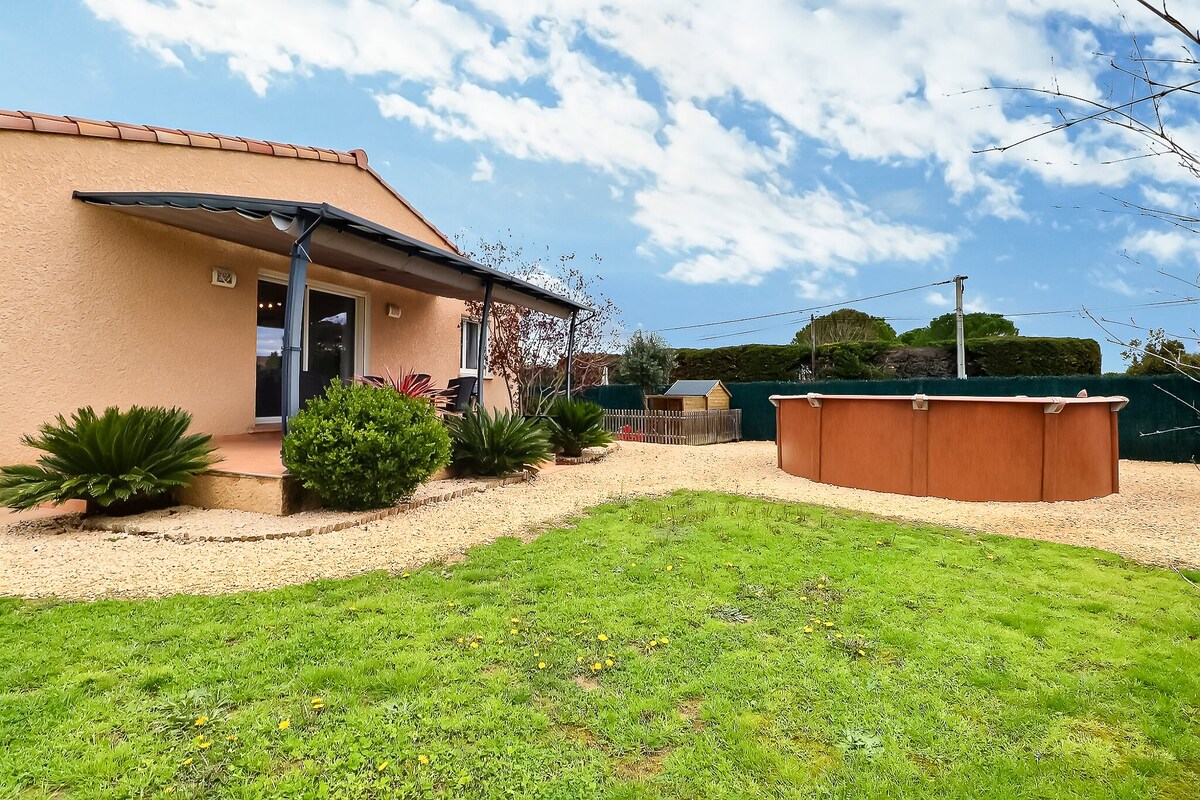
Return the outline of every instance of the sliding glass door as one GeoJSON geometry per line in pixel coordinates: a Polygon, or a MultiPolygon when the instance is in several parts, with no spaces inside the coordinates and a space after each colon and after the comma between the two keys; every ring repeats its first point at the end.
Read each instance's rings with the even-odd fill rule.
{"type": "MultiPolygon", "coordinates": [[[[362,349],[361,298],[311,287],[307,290],[302,343],[300,390],[301,403],[322,393],[331,380],[351,380],[360,368],[362,349]]],[[[282,348],[286,294],[286,285],[273,280],[259,279],[258,286],[255,416],[258,422],[276,421],[280,417],[282,382],[282,348]]]]}

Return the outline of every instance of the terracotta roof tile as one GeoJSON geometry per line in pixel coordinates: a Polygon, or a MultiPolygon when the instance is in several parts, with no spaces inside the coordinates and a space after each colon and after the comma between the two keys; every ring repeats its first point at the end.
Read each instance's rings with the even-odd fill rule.
{"type": "Polygon", "coordinates": [[[178,131],[173,131],[160,128],[152,128],[158,142],[164,144],[184,145],[185,146],[191,145],[191,141],[186,134],[178,131]]]}
{"type": "Polygon", "coordinates": [[[365,171],[408,208],[442,239],[446,247],[455,253],[460,252],[456,245],[415,209],[408,201],[369,166],[367,155],[364,150],[341,151],[262,141],[241,137],[231,137],[208,133],[199,133],[159,127],[73,118],[29,112],[0,109],[0,130],[7,130],[111,138],[129,141],[210,148],[277,156],[351,164],[365,171]]]}
{"type": "Polygon", "coordinates": [[[220,149],[225,149],[239,151],[248,151],[248,145],[242,140],[235,137],[228,137],[217,134],[213,135],[218,140],[220,149]]]}
{"type": "Polygon", "coordinates": [[[110,123],[118,132],[121,140],[157,142],[157,137],[145,126],[133,125],[122,123],[110,123]]]}
{"type": "Polygon", "coordinates": [[[120,133],[118,129],[106,122],[100,122],[78,118],[70,118],[75,122],[78,127],[79,135],[88,136],[93,136],[105,138],[120,138],[120,133]]]}
{"type": "Polygon", "coordinates": [[[299,157],[296,148],[289,144],[272,142],[268,141],[267,144],[271,147],[274,154],[279,156],[294,157],[299,157]]]}
{"type": "Polygon", "coordinates": [[[190,131],[183,131],[184,135],[188,136],[189,142],[192,146],[219,149],[221,148],[221,143],[218,137],[214,135],[201,133],[190,131]]]}
{"type": "Polygon", "coordinates": [[[26,116],[14,112],[0,111],[0,129],[34,131],[34,126],[32,120],[26,116]]]}
{"type": "Polygon", "coordinates": [[[249,152],[268,155],[275,155],[274,151],[269,144],[260,140],[248,139],[243,140],[246,144],[249,152]]]}

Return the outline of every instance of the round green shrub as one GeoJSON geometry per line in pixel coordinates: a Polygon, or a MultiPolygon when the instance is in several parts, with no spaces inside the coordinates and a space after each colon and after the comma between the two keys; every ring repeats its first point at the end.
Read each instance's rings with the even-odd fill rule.
{"type": "Polygon", "coordinates": [[[347,510],[360,510],[390,506],[407,497],[436,471],[450,462],[450,440],[432,405],[426,400],[408,397],[389,389],[359,384],[344,385],[333,381],[323,397],[314,398],[290,421],[288,433],[283,442],[283,461],[288,470],[330,507],[347,510]]]}

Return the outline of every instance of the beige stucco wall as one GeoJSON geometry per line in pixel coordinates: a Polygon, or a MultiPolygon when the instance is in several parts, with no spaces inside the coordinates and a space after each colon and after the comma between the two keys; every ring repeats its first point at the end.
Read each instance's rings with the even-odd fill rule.
{"type": "MultiPolygon", "coordinates": [[[[0,130],[0,464],[28,460],[32,453],[19,444],[19,437],[58,413],[68,414],[81,405],[175,404],[193,413],[195,429],[219,435],[246,432],[254,423],[257,278],[261,270],[286,273],[288,259],[74,201],[71,191],[187,191],[327,202],[442,248],[440,236],[366,171],[351,165],[230,151],[0,130]],[[233,268],[239,279],[234,289],[210,285],[213,267],[233,268]]],[[[369,374],[402,367],[430,373],[440,384],[459,374],[460,324],[465,304],[313,266],[309,278],[369,293],[369,374]],[[397,303],[404,312],[399,320],[386,316],[385,303],[397,303]]],[[[489,406],[508,400],[503,382],[489,379],[484,387],[489,406]]]]}

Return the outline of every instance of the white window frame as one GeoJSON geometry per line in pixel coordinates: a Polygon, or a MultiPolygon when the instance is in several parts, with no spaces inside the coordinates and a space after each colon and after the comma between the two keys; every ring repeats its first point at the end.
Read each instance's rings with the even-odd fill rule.
{"type": "MultiPolygon", "coordinates": [[[[477,342],[481,321],[478,319],[464,315],[460,320],[460,354],[459,377],[476,376],[478,371],[476,363],[467,365],[468,343],[467,331],[469,326],[474,329],[477,342]]],[[[487,357],[485,352],[485,371],[487,357]]],[[[485,378],[491,375],[485,372],[485,378]]],[[[490,347],[490,341],[486,344],[490,347]]]]}
{"type": "MultiPolygon", "coordinates": [[[[305,287],[301,348],[302,358],[302,369],[308,369],[309,292],[314,289],[326,293],[349,298],[355,300],[355,356],[354,373],[357,378],[365,375],[369,364],[370,298],[369,292],[357,290],[326,282],[308,280],[305,287]]],[[[268,270],[260,270],[257,279],[286,286],[288,282],[288,276],[284,273],[268,270]]],[[[261,417],[255,416],[255,424],[259,425],[281,423],[281,416],[261,417]]],[[[257,307],[257,282],[256,284],[255,307],[257,307]]]]}

